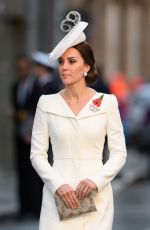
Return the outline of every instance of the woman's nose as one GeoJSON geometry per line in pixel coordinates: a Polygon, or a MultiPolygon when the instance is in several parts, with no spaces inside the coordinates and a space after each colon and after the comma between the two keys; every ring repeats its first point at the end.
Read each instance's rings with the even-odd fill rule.
{"type": "Polygon", "coordinates": [[[69,63],[65,62],[63,64],[63,70],[66,69],[68,69],[68,64],[69,63]]]}

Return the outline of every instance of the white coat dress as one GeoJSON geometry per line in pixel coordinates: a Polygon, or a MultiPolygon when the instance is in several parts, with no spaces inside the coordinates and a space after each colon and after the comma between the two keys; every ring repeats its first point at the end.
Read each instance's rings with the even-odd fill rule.
{"type": "Polygon", "coordinates": [[[118,109],[118,104],[115,96],[106,94],[105,93],[99,110],[95,111],[91,110],[91,104],[93,100],[100,97],[103,93],[96,93],[87,103],[82,109],[76,117],[75,115],[59,93],[51,95],[45,95],[41,96],[38,103],[33,125],[31,149],[31,161],[33,166],[43,181],[44,181],[43,196],[39,226],[39,230],[111,230],[113,221],[113,195],[111,185],[112,180],[123,166],[126,159],[126,150],[123,129],[118,109]],[[93,180],[96,184],[98,188],[98,192],[94,199],[96,205],[97,211],[92,213],[84,214],[78,217],[63,221],[60,222],[54,199],[54,194],[58,187],[64,184],[70,184],[74,190],[80,181],[87,178],[93,180]],[[108,161],[104,165],[102,164],[104,141],[107,134],[110,155],[108,161]],[[50,166],[47,159],[47,154],[49,143],[49,137],[51,142],[53,151],[54,159],[53,167],[50,166]]]}

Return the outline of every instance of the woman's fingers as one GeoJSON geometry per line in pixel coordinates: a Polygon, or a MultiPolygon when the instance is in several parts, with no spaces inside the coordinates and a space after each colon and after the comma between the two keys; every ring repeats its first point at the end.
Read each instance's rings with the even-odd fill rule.
{"type": "Polygon", "coordinates": [[[72,201],[66,193],[65,196],[63,196],[64,201],[66,201],[68,207],[72,209],[75,209],[74,203],[72,201]]]}
{"type": "Polygon", "coordinates": [[[71,187],[69,185],[65,184],[63,185],[57,189],[57,192],[59,196],[63,199],[66,205],[70,208],[74,209],[80,207],[80,204],[77,198],[75,193],[71,187]]]}
{"type": "Polygon", "coordinates": [[[87,188],[86,184],[83,182],[85,181],[81,181],[77,187],[76,191],[76,195],[78,199],[81,199],[82,197],[83,190],[84,192],[87,188]]]}
{"type": "Polygon", "coordinates": [[[69,192],[63,195],[62,197],[65,202],[69,208],[74,209],[81,207],[80,206],[80,204],[76,196],[74,190],[73,192],[69,192]]]}
{"type": "Polygon", "coordinates": [[[78,185],[76,189],[76,195],[78,199],[79,199],[83,198],[82,199],[87,196],[90,192],[96,189],[97,189],[97,188],[96,184],[92,181],[88,179],[84,179],[86,180],[82,180],[78,185]]]}
{"type": "Polygon", "coordinates": [[[87,186],[86,185],[82,191],[81,196],[82,199],[88,195],[90,193],[91,189],[87,186]]]}
{"type": "Polygon", "coordinates": [[[70,205],[67,199],[65,198],[67,197],[62,196],[64,197],[61,197],[65,203],[65,204],[69,209],[70,207],[70,205]]]}
{"type": "Polygon", "coordinates": [[[71,192],[73,193],[68,193],[67,195],[70,200],[71,204],[72,204],[71,208],[75,208],[73,209],[78,208],[80,207],[80,204],[75,194],[75,192],[71,192]]]}
{"type": "Polygon", "coordinates": [[[78,199],[81,197],[82,190],[84,185],[82,180],[81,182],[80,180],[80,182],[77,187],[76,190],[76,195],[78,199]]]}
{"type": "Polygon", "coordinates": [[[73,199],[78,209],[80,207],[80,203],[75,193],[75,191],[73,191],[72,195],[72,199],[73,199]]]}

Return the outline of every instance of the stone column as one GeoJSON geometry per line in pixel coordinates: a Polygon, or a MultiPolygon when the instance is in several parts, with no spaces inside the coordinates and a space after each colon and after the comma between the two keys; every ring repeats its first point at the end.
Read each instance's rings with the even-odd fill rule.
{"type": "Polygon", "coordinates": [[[126,25],[126,72],[128,77],[130,78],[142,74],[141,60],[142,36],[142,16],[143,18],[142,6],[139,4],[128,3],[130,4],[127,6],[126,25]]]}
{"type": "Polygon", "coordinates": [[[12,116],[10,116],[11,112],[10,106],[11,102],[11,90],[12,84],[16,76],[15,67],[15,63],[16,55],[24,51],[24,2],[23,0],[17,1],[19,0],[10,1],[0,1],[0,60],[0,76],[1,80],[0,89],[0,171],[7,172],[14,169],[14,149],[13,140],[14,142],[13,121],[12,116]]]}
{"type": "Polygon", "coordinates": [[[92,21],[90,25],[89,26],[91,29],[91,41],[90,41],[92,45],[94,52],[95,57],[97,65],[102,65],[103,67],[104,60],[103,62],[104,56],[104,50],[105,52],[104,45],[104,33],[105,29],[104,27],[105,3],[102,2],[104,1],[95,0],[92,2],[92,6],[90,10],[92,18],[92,21]]]}
{"type": "Polygon", "coordinates": [[[39,7],[39,0],[27,0],[26,4],[27,9],[26,12],[26,52],[29,56],[34,50],[38,49],[38,25],[39,7]]]}
{"type": "Polygon", "coordinates": [[[150,63],[149,65],[150,61],[150,40],[149,42],[150,38],[150,1],[147,5],[146,3],[145,10],[146,12],[143,13],[146,14],[144,21],[143,32],[143,56],[142,60],[143,72],[144,76],[148,81],[150,78],[150,63]]]}
{"type": "Polygon", "coordinates": [[[55,0],[54,3],[54,10],[53,8],[54,12],[53,15],[54,19],[53,20],[54,24],[53,33],[53,46],[52,44],[53,48],[61,39],[64,35],[65,34],[61,32],[60,25],[61,21],[63,20],[65,15],[64,15],[66,8],[66,0],[57,0],[57,1],[55,0]]]}
{"type": "Polygon", "coordinates": [[[122,20],[122,16],[121,5],[118,3],[109,1],[106,3],[105,16],[105,35],[104,39],[105,45],[104,68],[104,72],[107,80],[109,81],[111,75],[120,70],[121,62],[121,32],[122,20]]]}

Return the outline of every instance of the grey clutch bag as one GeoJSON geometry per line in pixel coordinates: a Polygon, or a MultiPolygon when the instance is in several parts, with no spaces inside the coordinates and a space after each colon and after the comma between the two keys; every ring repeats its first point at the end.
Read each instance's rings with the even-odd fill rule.
{"type": "Polygon", "coordinates": [[[79,216],[79,215],[95,211],[97,211],[94,200],[93,199],[93,195],[95,195],[95,191],[94,191],[88,195],[88,196],[83,199],[79,200],[80,204],[81,207],[77,209],[72,209],[67,207],[64,202],[59,195],[55,194],[54,196],[56,205],[60,219],[61,220],[66,220],[73,217],[79,216]]]}

